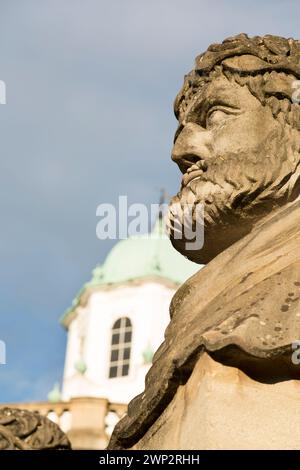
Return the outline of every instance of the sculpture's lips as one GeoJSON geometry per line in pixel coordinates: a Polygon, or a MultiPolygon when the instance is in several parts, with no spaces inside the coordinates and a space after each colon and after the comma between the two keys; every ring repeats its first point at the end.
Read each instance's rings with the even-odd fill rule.
{"type": "Polygon", "coordinates": [[[192,181],[197,178],[201,177],[201,175],[205,172],[207,168],[207,164],[204,160],[200,160],[195,164],[191,165],[183,176],[182,181],[182,187],[186,186],[192,181]]]}

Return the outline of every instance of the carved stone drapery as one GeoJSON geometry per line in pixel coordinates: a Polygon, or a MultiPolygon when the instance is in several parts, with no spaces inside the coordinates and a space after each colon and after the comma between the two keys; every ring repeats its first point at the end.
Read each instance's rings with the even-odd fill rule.
{"type": "Polygon", "coordinates": [[[0,409],[0,450],[64,450],[71,449],[70,443],[67,437],[55,423],[35,412],[31,412],[12,408],[5,407],[0,409]]]}

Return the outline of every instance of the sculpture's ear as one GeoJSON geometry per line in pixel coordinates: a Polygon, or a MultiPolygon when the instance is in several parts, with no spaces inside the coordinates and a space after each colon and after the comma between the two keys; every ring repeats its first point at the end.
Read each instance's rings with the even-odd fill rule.
{"type": "Polygon", "coordinates": [[[261,59],[252,55],[248,55],[244,54],[244,55],[232,57],[223,60],[222,64],[224,68],[232,72],[245,73],[252,73],[259,72],[264,73],[264,93],[267,95],[282,95],[292,101],[292,96],[295,90],[295,86],[296,78],[292,75],[288,75],[284,73],[280,73],[282,70],[275,71],[276,65],[268,63],[261,59]]]}

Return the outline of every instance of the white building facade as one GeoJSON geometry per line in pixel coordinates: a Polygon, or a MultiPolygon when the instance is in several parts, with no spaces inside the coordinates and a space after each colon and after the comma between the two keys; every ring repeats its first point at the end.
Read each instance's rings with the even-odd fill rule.
{"type": "Polygon", "coordinates": [[[106,397],[110,402],[128,403],[132,398],[143,390],[145,375],[151,363],[153,353],[159,346],[163,340],[163,334],[169,320],[169,305],[176,287],[170,282],[153,278],[146,278],[133,282],[129,282],[113,287],[101,287],[88,294],[86,305],[78,307],[76,315],[68,327],[68,337],[62,395],[63,401],[79,396],[106,397]]]}

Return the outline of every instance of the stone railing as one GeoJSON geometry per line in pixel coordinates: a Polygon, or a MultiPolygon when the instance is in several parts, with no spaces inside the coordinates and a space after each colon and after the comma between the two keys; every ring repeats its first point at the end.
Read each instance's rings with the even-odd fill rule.
{"type": "Polygon", "coordinates": [[[107,445],[114,426],[125,413],[127,409],[127,405],[116,403],[110,403],[107,399],[90,397],[73,398],[68,401],[59,401],[54,403],[48,402],[14,403],[10,404],[0,405],[1,407],[7,406],[13,408],[24,409],[30,411],[35,411],[47,417],[59,426],[67,435],[71,442],[73,449],[104,449],[107,445]]]}

